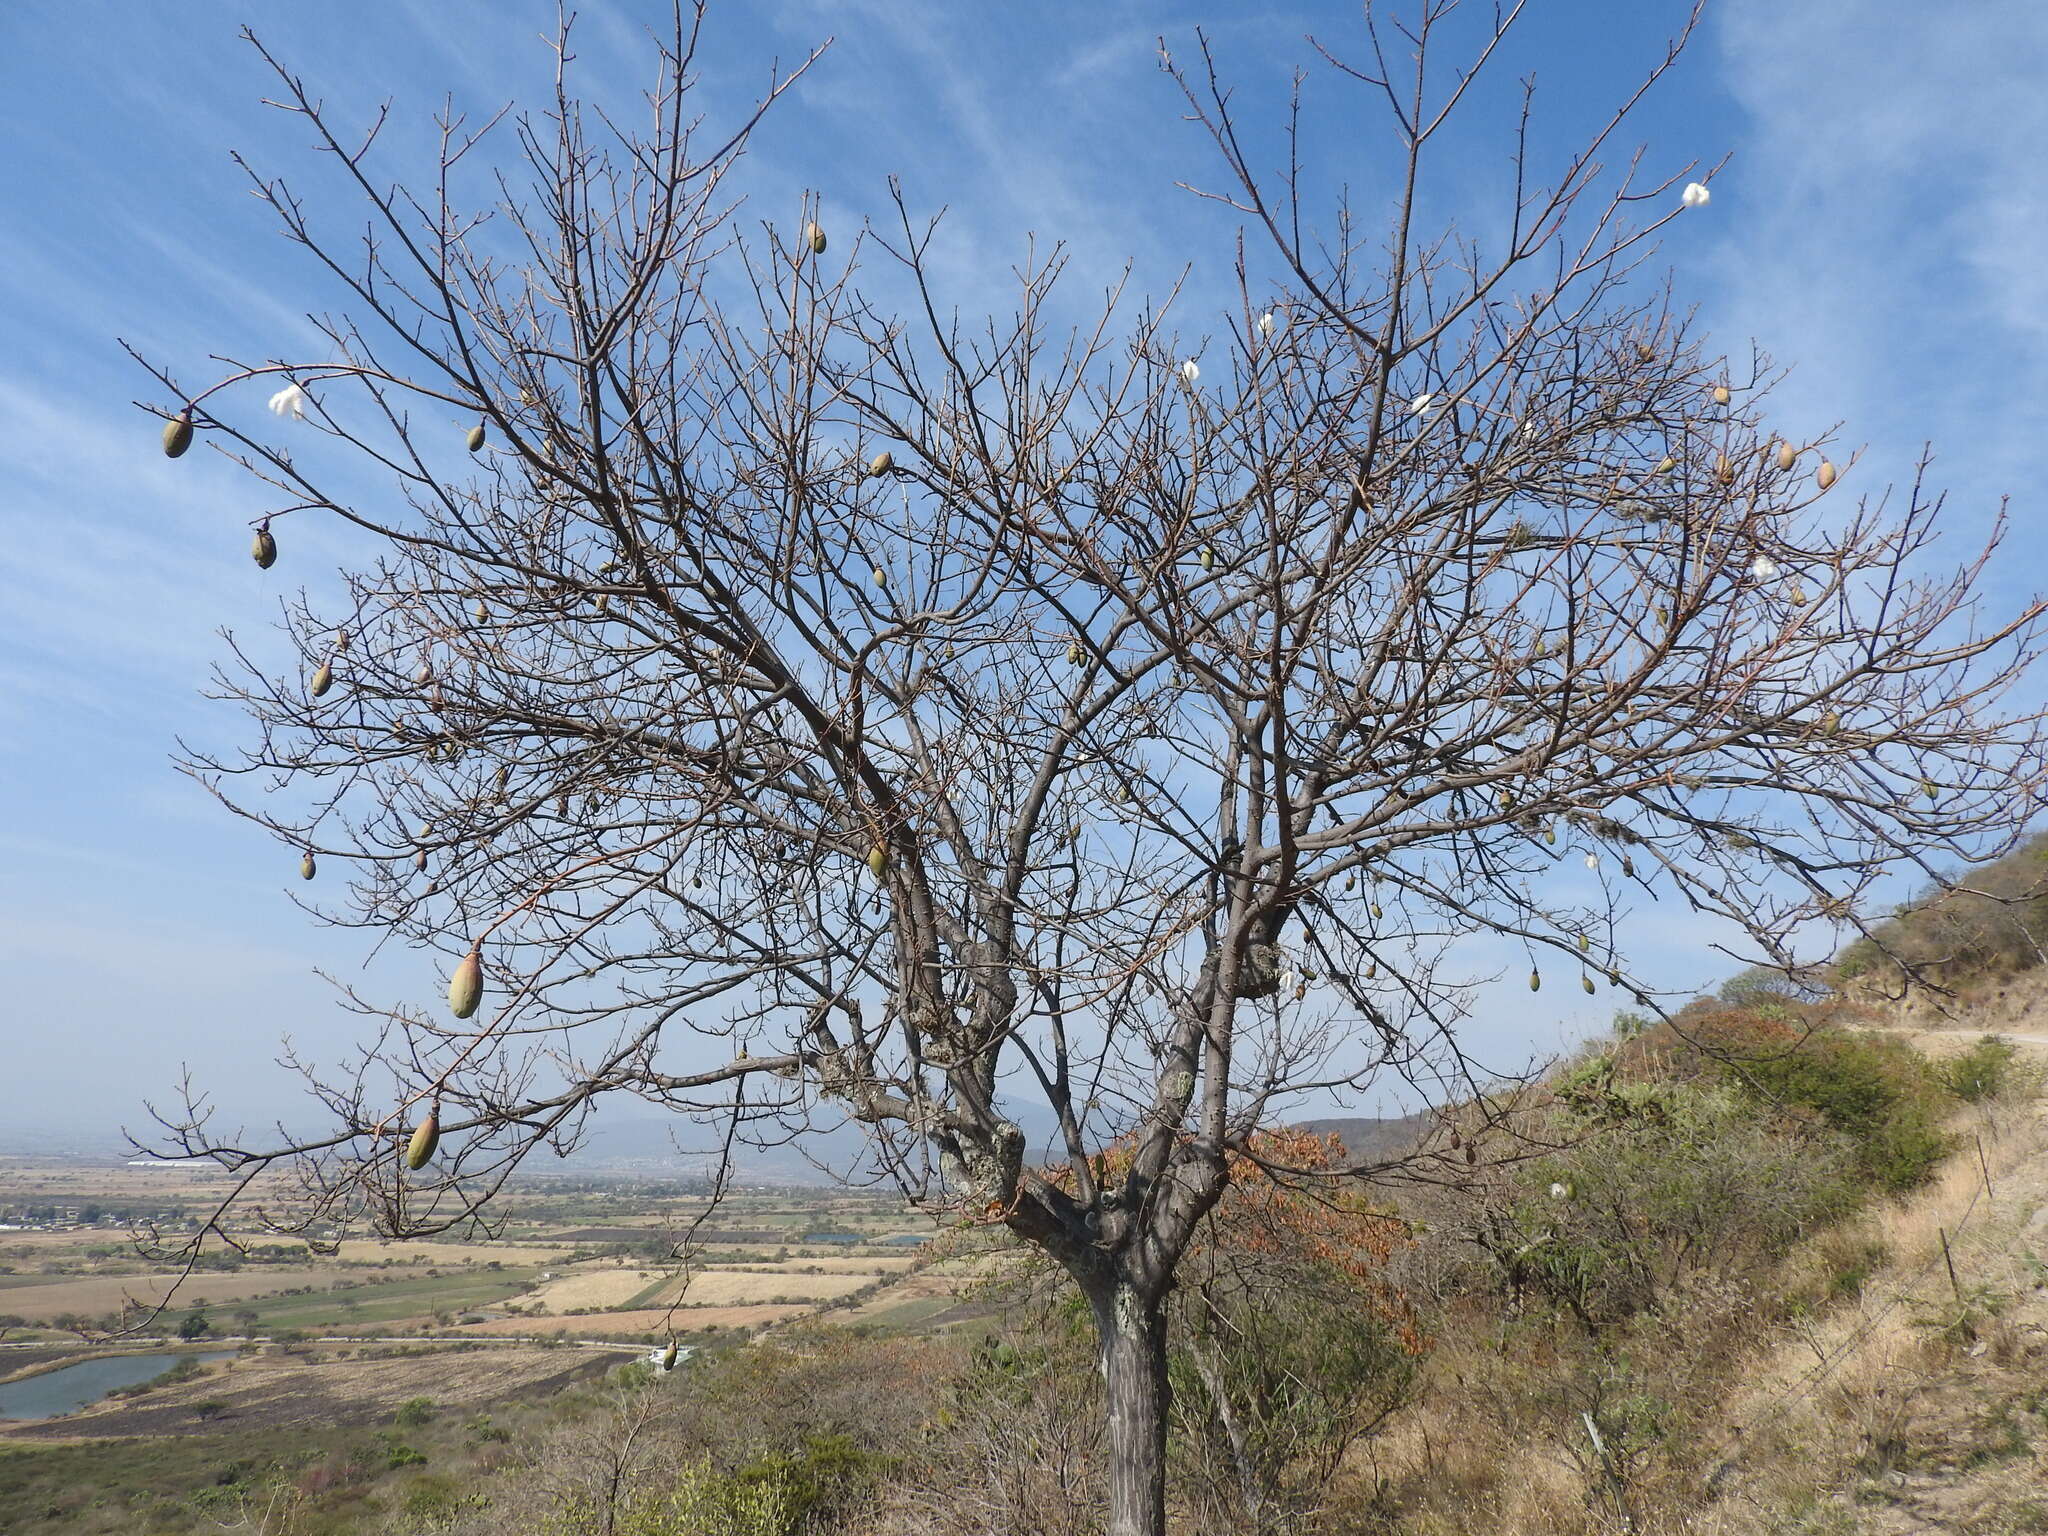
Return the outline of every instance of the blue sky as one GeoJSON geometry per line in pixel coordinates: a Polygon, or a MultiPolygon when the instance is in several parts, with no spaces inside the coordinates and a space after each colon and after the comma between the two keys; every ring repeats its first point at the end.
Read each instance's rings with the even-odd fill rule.
{"type": "MultiPolygon", "coordinates": [[[[171,466],[132,401],[153,394],[115,337],[200,379],[207,355],[294,356],[315,347],[303,314],[335,302],[250,196],[229,151],[320,189],[304,130],[259,102],[273,87],[236,30],[245,19],[350,122],[392,99],[391,165],[419,164],[444,94],[475,117],[547,90],[553,0],[366,0],[352,7],[14,0],[0,11],[0,89],[10,150],[0,161],[0,440],[6,443],[0,571],[0,1011],[10,1041],[0,1082],[0,1129],[132,1122],[188,1061],[235,1115],[296,1114],[290,1086],[270,1064],[281,1033],[333,1060],[355,1032],[314,970],[349,976],[364,962],[361,936],[323,929],[292,903],[295,859],[171,770],[174,736],[219,746],[238,740],[238,718],[198,696],[224,626],[260,643],[281,595],[325,580],[346,545],[297,523],[280,566],[260,573],[246,557],[249,486],[201,453],[171,466]]],[[[2032,594],[2047,547],[2034,509],[2048,373],[2048,212],[2037,157],[2048,136],[2048,11],[2026,2],[1933,7],[1888,0],[1719,0],[1690,52],[1615,151],[1643,143],[1658,174],[1731,155],[1709,209],[1674,224],[1657,258],[1722,350],[1743,357],[1753,342],[1796,369],[1776,398],[1786,431],[1808,437],[1839,421],[1866,452],[1853,488],[1871,493],[1907,474],[1923,440],[1934,442],[1957,557],[1983,538],[2006,492],[2017,523],[1988,595],[2001,608],[2032,594]]],[[[822,189],[827,227],[845,231],[884,207],[887,175],[900,175],[916,208],[949,207],[946,276],[963,308],[999,302],[1028,235],[1070,243],[1076,295],[1092,295],[1132,263],[1138,288],[1163,291],[1190,265],[1182,326],[1198,336],[1228,289],[1232,217],[1174,185],[1217,183],[1219,163],[1157,67],[1155,39],[1189,53],[1197,25],[1211,32],[1264,152],[1293,67],[1315,65],[1307,32],[1344,52],[1357,45],[1356,6],[1119,0],[1028,5],[729,0],[712,18],[702,84],[713,114],[750,100],[778,56],[786,65],[829,36],[836,45],[758,135],[744,178],[752,217],[790,222],[803,189],[822,189]]],[[[1469,121],[1445,146],[1429,215],[1483,229],[1498,191],[1518,76],[1536,76],[1539,145],[1572,143],[1657,54],[1687,8],[1668,0],[1534,0],[1469,121]]],[[[1382,121],[1319,75],[1310,84],[1318,174],[1371,209],[1391,158],[1382,121]]],[[[1503,1060],[1547,1050],[1607,1020],[1610,1000],[1528,994],[1482,998],[1473,1035],[1503,1060]]],[[[639,29],[663,8],[642,0],[591,0],[576,33],[586,88],[624,102],[647,75],[639,29]]],[[[1644,905],[1622,930],[1643,972],[1673,987],[1709,982],[1732,967],[1705,948],[1718,935],[1676,913],[1644,905]]],[[[406,955],[378,963],[372,986],[431,985],[429,963],[406,955]]],[[[356,216],[337,198],[323,205],[337,230],[356,216]]]]}

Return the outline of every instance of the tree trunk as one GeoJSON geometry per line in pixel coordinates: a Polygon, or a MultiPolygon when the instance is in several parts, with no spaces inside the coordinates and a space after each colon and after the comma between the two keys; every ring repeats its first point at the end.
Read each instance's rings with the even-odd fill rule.
{"type": "Polygon", "coordinates": [[[1162,1299],[1120,1281],[1090,1297],[1098,1333],[1107,1415],[1108,1536],[1165,1536],[1165,1463],[1168,1396],[1165,1313],[1162,1299]]]}

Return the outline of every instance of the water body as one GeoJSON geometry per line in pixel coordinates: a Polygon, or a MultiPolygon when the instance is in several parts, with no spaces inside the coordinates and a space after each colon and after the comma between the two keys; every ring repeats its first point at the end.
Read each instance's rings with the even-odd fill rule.
{"type": "MultiPolygon", "coordinates": [[[[169,1371],[185,1354],[158,1353],[102,1357],[85,1361],[0,1386],[0,1420],[35,1420],[67,1414],[94,1403],[114,1390],[155,1379],[169,1371]]],[[[203,1352],[191,1357],[205,1362],[234,1356],[237,1351],[203,1352]]]]}

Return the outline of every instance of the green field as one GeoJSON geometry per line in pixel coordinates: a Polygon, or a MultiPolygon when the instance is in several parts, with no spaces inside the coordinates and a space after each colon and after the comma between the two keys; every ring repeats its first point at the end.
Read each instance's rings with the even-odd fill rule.
{"type": "MultiPolygon", "coordinates": [[[[243,1326],[236,1313],[255,1312],[257,1332],[288,1330],[346,1332],[351,1329],[442,1312],[455,1313],[494,1305],[531,1288],[538,1270],[533,1266],[476,1270],[350,1286],[304,1295],[283,1295],[254,1299],[240,1304],[202,1307],[216,1332],[236,1332],[243,1326]]],[[[167,1313],[160,1326],[174,1330],[194,1308],[167,1313]]]]}

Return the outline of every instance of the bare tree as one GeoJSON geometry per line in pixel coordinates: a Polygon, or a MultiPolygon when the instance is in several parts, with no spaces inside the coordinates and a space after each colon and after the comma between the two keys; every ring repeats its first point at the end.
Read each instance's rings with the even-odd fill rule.
{"type": "MultiPolygon", "coordinates": [[[[361,1220],[409,1233],[477,1221],[525,1155],[570,1144],[598,1099],[625,1093],[756,1136],[796,1134],[823,1105],[852,1116],[911,1197],[1008,1230],[1060,1262],[1092,1306],[1106,1386],[1110,1530],[1157,1533],[1164,1523],[1165,1305],[1181,1257],[1253,1134],[1302,1094],[1356,1094],[1402,1074],[1453,1095],[1471,1080],[1457,1030],[1483,957],[1519,948],[1529,975],[1647,1000],[1620,947],[1626,903],[1642,894],[1727,918],[1778,964],[1801,923],[1857,920],[1859,893],[1899,862],[2005,846],[2042,782],[2039,716],[2000,703],[2032,654],[2042,607],[1987,620],[1972,590],[1986,560],[1924,576],[1938,500],[1847,502],[1827,442],[1782,442],[1768,427],[1769,362],[1712,359],[1643,267],[1655,235],[1702,195],[1599,159],[1685,36],[1586,148],[1545,177],[1518,143],[1514,192],[1489,246],[1416,228],[1439,135],[1522,9],[1496,14],[1446,93],[1430,63],[1455,5],[1422,0],[1402,22],[1368,13],[1355,56],[1318,47],[1332,80],[1384,105],[1405,170],[1390,208],[1316,224],[1295,180],[1252,165],[1209,45],[1166,67],[1221,152],[1243,225],[1235,307],[1199,349],[1118,284],[1090,319],[1071,324],[1058,246],[1019,266],[1013,314],[961,317],[928,266],[935,229],[892,184],[887,215],[856,234],[740,223],[732,179],[753,120],[713,137],[691,115],[697,11],[680,13],[643,129],[585,111],[563,70],[545,115],[444,126],[442,161],[408,192],[280,66],[280,102],[361,193],[371,230],[359,245],[326,236],[285,182],[252,173],[257,192],[348,299],[321,360],[242,362],[196,393],[160,368],[169,452],[200,438],[264,486],[257,557],[288,560],[295,521],[326,513],[363,535],[343,601],[284,605],[298,669],[267,673],[240,646],[220,684],[259,727],[239,756],[188,751],[188,769],[346,888],[319,912],[449,960],[456,1015],[349,994],[376,1027],[338,1079],[308,1067],[332,1132],[250,1146],[175,1114],[171,1143],[259,1176],[289,1167],[296,1197],[255,1214],[315,1234],[361,1220]],[[1033,1166],[1015,1108],[1031,1100],[1056,1121],[1060,1174],[1033,1166]],[[291,425],[239,410],[264,379],[291,425]],[[1113,1178],[1094,1153],[1130,1137],[1113,1178]]],[[[1495,1149],[1440,1138],[1399,1168],[1447,1178],[1495,1149]]]]}

